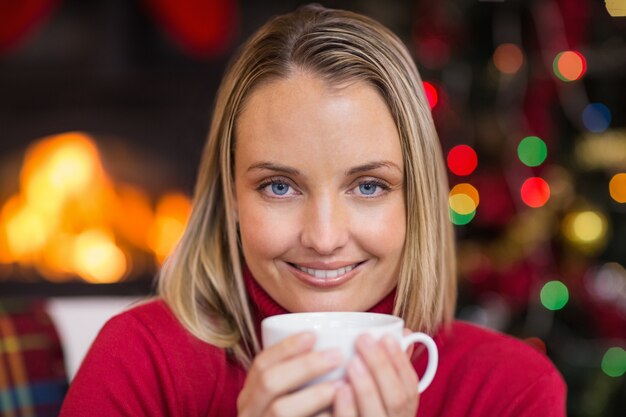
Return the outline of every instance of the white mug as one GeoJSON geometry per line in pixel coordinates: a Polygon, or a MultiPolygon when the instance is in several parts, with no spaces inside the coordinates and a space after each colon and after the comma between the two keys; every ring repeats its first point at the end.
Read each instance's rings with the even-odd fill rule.
{"type": "Polygon", "coordinates": [[[420,379],[417,390],[420,394],[430,385],[434,377],[438,364],[438,351],[435,343],[431,337],[423,333],[418,332],[403,336],[404,322],[401,318],[392,315],[364,312],[310,312],[306,313],[295,313],[272,316],[262,320],[262,339],[264,348],[269,347],[294,334],[309,331],[314,332],[316,336],[315,351],[337,348],[341,351],[344,361],[340,367],[319,378],[315,379],[312,383],[343,378],[345,374],[347,364],[355,354],[355,341],[362,334],[369,334],[376,340],[388,334],[395,338],[401,345],[402,350],[406,350],[410,345],[418,342],[424,344],[428,352],[428,363],[425,373],[420,379]]]}

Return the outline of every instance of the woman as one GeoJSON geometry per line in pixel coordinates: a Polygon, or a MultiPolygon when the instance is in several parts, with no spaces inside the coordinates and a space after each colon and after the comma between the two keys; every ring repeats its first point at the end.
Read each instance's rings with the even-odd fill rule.
{"type": "Polygon", "coordinates": [[[245,44],[227,72],[219,90],[211,128],[198,179],[191,218],[183,238],[163,270],[159,282],[160,299],[143,304],[112,319],[101,331],[70,388],[61,416],[322,416],[563,416],[565,388],[561,376],[544,356],[514,339],[453,320],[456,293],[453,235],[447,215],[447,184],[439,144],[417,70],[404,46],[392,33],[371,19],[352,13],[307,6],[269,21],[245,44]],[[264,317],[290,311],[373,311],[402,316],[409,328],[434,334],[440,353],[440,365],[433,384],[420,398],[415,387],[427,360],[420,350],[407,356],[394,341],[360,338],[345,381],[305,384],[337,366],[341,359],[335,351],[313,352],[314,335],[301,333],[262,352],[259,339],[259,323],[264,317]]]}

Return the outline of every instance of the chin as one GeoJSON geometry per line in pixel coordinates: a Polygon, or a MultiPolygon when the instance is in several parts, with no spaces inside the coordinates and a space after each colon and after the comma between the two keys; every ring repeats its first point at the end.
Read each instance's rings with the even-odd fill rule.
{"type": "Polygon", "coordinates": [[[299,312],[322,312],[345,311],[366,311],[363,309],[359,309],[357,305],[355,305],[354,300],[361,298],[357,295],[339,294],[333,294],[326,292],[322,293],[310,294],[304,294],[303,297],[295,299],[295,298],[288,299],[290,302],[283,304],[281,303],[286,309],[294,313],[299,312]]]}

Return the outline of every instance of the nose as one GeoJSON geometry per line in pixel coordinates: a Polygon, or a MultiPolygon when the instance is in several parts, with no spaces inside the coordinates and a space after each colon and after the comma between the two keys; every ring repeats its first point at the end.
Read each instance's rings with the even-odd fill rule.
{"type": "Polygon", "coordinates": [[[326,196],[317,198],[311,198],[307,203],[303,214],[301,234],[301,242],[304,247],[312,249],[322,255],[330,255],[346,245],[349,237],[348,224],[348,211],[344,204],[339,197],[326,196]]]}

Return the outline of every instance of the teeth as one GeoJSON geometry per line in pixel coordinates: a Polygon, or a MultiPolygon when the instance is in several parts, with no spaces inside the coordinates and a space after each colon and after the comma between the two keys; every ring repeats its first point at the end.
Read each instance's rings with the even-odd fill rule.
{"type": "Polygon", "coordinates": [[[308,268],[297,265],[294,266],[298,269],[308,274],[316,277],[321,279],[328,278],[335,278],[344,274],[350,271],[354,268],[356,264],[352,265],[333,270],[323,270],[308,268]]]}

